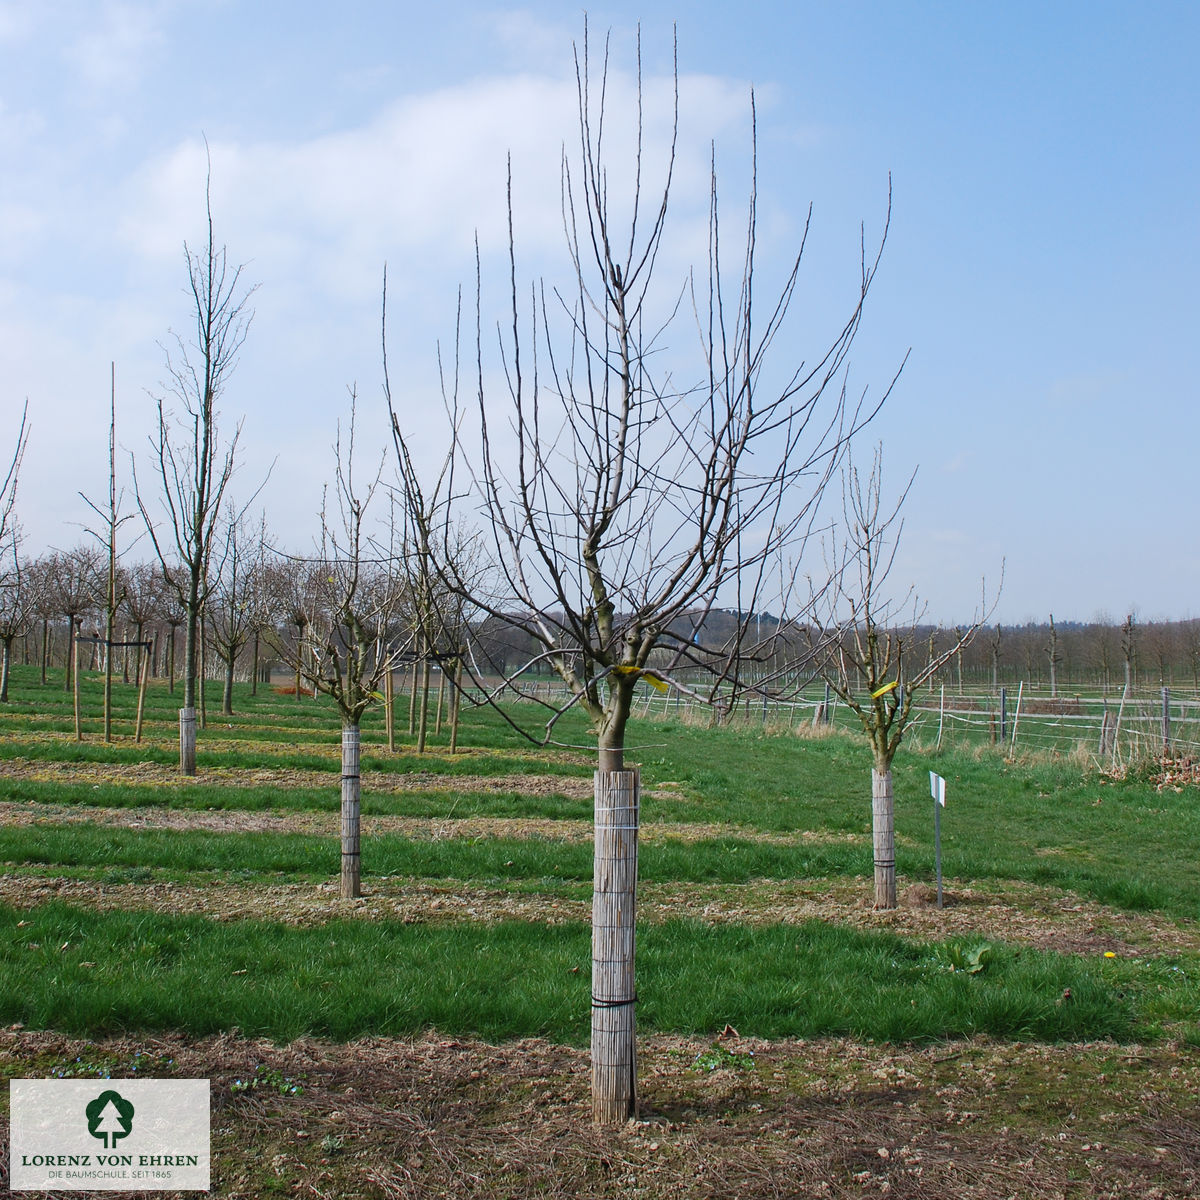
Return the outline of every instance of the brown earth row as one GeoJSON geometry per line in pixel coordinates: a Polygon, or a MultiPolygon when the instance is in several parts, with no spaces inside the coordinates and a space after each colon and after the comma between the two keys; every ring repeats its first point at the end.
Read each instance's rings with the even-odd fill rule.
{"type": "MultiPolygon", "coordinates": [[[[1194,1099],[1200,1087],[1200,1053],[1195,1046],[1015,1045],[976,1040],[915,1047],[858,1044],[844,1039],[764,1042],[727,1032],[720,1036],[639,1038],[640,1112],[624,1127],[599,1131],[589,1124],[587,1051],[531,1039],[496,1047],[466,1038],[364,1039],[343,1045],[307,1038],[282,1046],[230,1032],[203,1039],[168,1033],[87,1041],[15,1027],[0,1033],[0,1077],[39,1076],[94,1063],[112,1064],[114,1079],[139,1051],[163,1066],[155,1074],[212,1081],[213,1200],[256,1200],[266,1194],[292,1194],[322,1200],[428,1200],[435,1197],[501,1200],[780,1200],[784,1197],[992,1200],[1193,1200],[1200,1192],[1200,1127],[1194,1099]],[[234,1083],[265,1074],[301,1088],[284,1096],[270,1087],[234,1092],[234,1083]]],[[[8,1180],[7,1122],[0,1122],[0,1189],[8,1180]]]]}
{"type": "MultiPolygon", "coordinates": [[[[650,922],[684,918],[719,924],[795,924],[820,920],[934,940],[950,938],[997,940],[1066,953],[1133,956],[1200,950],[1200,923],[1176,923],[1148,914],[1128,914],[1049,889],[1006,882],[1004,890],[954,884],[947,907],[937,910],[929,887],[915,883],[905,889],[900,909],[877,912],[869,904],[869,882],[864,878],[851,881],[764,881],[745,884],[640,884],[638,900],[639,918],[650,922]]],[[[509,919],[586,925],[591,915],[591,897],[522,892],[455,881],[439,882],[390,877],[368,880],[366,895],[354,901],[341,901],[335,884],[246,885],[241,883],[109,882],[13,872],[0,876],[0,903],[29,909],[52,899],[95,908],[197,914],[224,921],[258,919],[309,927],[340,919],[393,920],[411,923],[442,921],[494,922],[509,919]]]]}

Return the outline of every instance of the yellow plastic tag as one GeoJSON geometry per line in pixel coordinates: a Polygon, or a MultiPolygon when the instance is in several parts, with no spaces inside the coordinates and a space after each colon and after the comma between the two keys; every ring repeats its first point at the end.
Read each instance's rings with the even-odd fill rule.
{"type": "Polygon", "coordinates": [[[629,665],[618,665],[612,668],[613,672],[623,675],[636,674],[644,681],[648,683],[662,694],[668,693],[668,684],[658,676],[646,670],[629,665]]]}
{"type": "Polygon", "coordinates": [[[897,688],[899,684],[899,679],[885,685],[872,693],[872,699],[876,699],[897,688]]]}

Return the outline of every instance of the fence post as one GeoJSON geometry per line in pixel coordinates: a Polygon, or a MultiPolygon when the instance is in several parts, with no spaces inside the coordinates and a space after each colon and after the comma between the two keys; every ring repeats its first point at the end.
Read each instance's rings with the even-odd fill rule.
{"type": "Polygon", "coordinates": [[[823,713],[823,723],[830,725],[832,718],[830,703],[830,685],[826,682],[824,686],[824,699],[822,711],[823,713]]]}
{"type": "Polygon", "coordinates": [[[1116,762],[1119,749],[1119,736],[1124,709],[1129,692],[1128,680],[1122,692],[1112,736],[1113,737],[1112,746],[1113,762],[1116,762]]]}
{"type": "Polygon", "coordinates": [[[1007,689],[1001,686],[1000,691],[1000,739],[1002,743],[1007,742],[1007,689]]]}
{"type": "Polygon", "coordinates": [[[1169,757],[1170,753],[1170,692],[1168,687],[1163,687],[1161,692],[1162,700],[1162,751],[1164,758],[1169,757]]]}
{"type": "Polygon", "coordinates": [[[1109,713],[1106,697],[1102,702],[1102,716],[1098,752],[1102,756],[1110,754],[1113,748],[1112,744],[1113,734],[1110,711],[1109,713]]]}
{"type": "Polygon", "coordinates": [[[1023,695],[1024,680],[1019,683],[1018,695],[1014,717],[1012,736],[1010,746],[1010,755],[1015,749],[1015,745],[1023,695]]]}

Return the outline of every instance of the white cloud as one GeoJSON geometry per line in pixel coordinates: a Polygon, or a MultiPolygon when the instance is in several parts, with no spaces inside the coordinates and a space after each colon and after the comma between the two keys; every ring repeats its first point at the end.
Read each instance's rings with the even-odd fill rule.
{"type": "Polygon", "coordinates": [[[84,83],[99,90],[122,90],[132,87],[140,78],[147,59],[166,43],[159,25],[159,6],[155,4],[134,4],[110,0],[99,7],[99,24],[82,32],[64,47],[64,56],[77,70],[84,83]]]}
{"type": "MultiPolygon", "coordinates": [[[[563,247],[560,176],[562,146],[572,153],[577,139],[574,82],[544,76],[524,75],[480,80],[397,101],[362,126],[301,141],[246,144],[215,141],[211,144],[214,210],[230,247],[248,247],[263,272],[299,275],[344,300],[375,289],[384,258],[450,265],[453,278],[463,278],[477,234],[485,254],[507,244],[506,159],[511,154],[518,251],[526,261],[563,247]]],[[[131,182],[119,232],[133,252],[150,260],[175,261],[181,240],[202,228],[205,148],[197,137],[145,165],[131,182]]],[[[696,76],[681,80],[687,114],[675,175],[677,219],[686,229],[689,209],[703,214],[707,204],[708,138],[739,124],[745,112],[730,103],[741,90],[725,80],[696,76]]],[[[627,79],[612,80],[605,136],[609,162],[608,186],[613,203],[628,202],[632,182],[635,97],[627,79]]],[[[646,84],[646,146],[643,158],[644,215],[656,209],[670,134],[670,81],[652,80],[646,84]]]]}

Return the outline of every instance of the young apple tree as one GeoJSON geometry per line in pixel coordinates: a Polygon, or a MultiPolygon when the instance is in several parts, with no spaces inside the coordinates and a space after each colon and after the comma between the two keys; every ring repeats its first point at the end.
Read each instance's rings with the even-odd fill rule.
{"type": "Polygon", "coordinates": [[[157,430],[151,438],[153,465],[167,519],[160,527],[149,512],[148,497],[134,481],[139,506],[167,584],[182,609],[185,632],[183,669],[184,703],[180,713],[180,770],[185,776],[196,773],[196,702],[201,613],[212,587],[210,570],[218,522],[226,492],[235,469],[240,422],[227,440],[222,438],[217,405],[246,337],[253,314],[248,304],[254,289],[242,283],[242,266],[230,266],[225,247],[216,245],[212,215],[210,176],[206,183],[206,241],[198,252],[184,246],[191,302],[192,340],[175,335],[175,349],[166,351],[167,389],[179,409],[171,412],[164,397],[157,400],[157,430]]]}
{"type": "Polygon", "coordinates": [[[897,904],[892,763],[904,737],[919,689],[968,645],[993,611],[985,596],[970,625],[955,628],[953,641],[906,675],[904,652],[921,644],[917,625],[921,607],[910,589],[899,600],[886,589],[902,530],[901,508],[914,479],[909,480],[894,503],[887,506],[883,496],[882,451],[877,449],[867,478],[848,460],[843,475],[844,524],[829,575],[832,579],[810,631],[813,659],[819,674],[858,719],[872,749],[872,820],[874,859],[874,902],[876,909],[893,909],[897,904]]]}
{"type": "MultiPolygon", "coordinates": [[[[623,1121],[636,1110],[634,940],[639,778],[625,760],[627,729],[637,685],[681,686],[656,664],[680,647],[683,618],[726,594],[751,611],[759,607],[769,576],[764,566],[799,548],[848,440],[883,402],[849,399],[844,372],[880,256],[862,253],[855,294],[844,322],[812,359],[801,358],[789,319],[805,243],[781,266],[773,292],[761,295],[755,166],[741,233],[732,253],[722,243],[715,154],[708,181],[707,254],[698,269],[660,280],[682,249],[667,233],[677,157],[679,89],[676,69],[661,160],[651,164],[640,56],[631,86],[628,161],[610,161],[615,116],[608,46],[596,54],[585,29],[575,53],[578,142],[562,164],[562,210],[568,260],[564,283],[524,282],[519,275],[510,168],[508,304],[494,372],[477,314],[477,440],[464,437],[465,424],[455,412],[459,479],[471,479],[499,594],[472,596],[479,609],[532,641],[590,720],[596,741],[592,1031],[593,1116],[600,1123],[623,1121]],[[695,321],[675,320],[686,304],[695,321]]],[[[547,740],[562,710],[549,714],[547,740]]]]}
{"type": "Polygon", "coordinates": [[[332,697],[342,718],[341,859],[341,897],[354,898],[361,894],[360,815],[360,725],[364,712],[381,697],[385,678],[411,650],[401,630],[412,627],[405,620],[406,593],[394,563],[371,539],[367,514],[380,486],[383,459],[364,488],[355,478],[355,396],[352,390],[350,419],[345,443],[339,426],[335,449],[335,471],[332,492],[336,513],[330,512],[328,494],[321,515],[321,540],[315,557],[294,562],[299,575],[290,593],[295,608],[289,616],[299,631],[295,639],[278,637],[276,652],[318,691],[332,697]]]}

